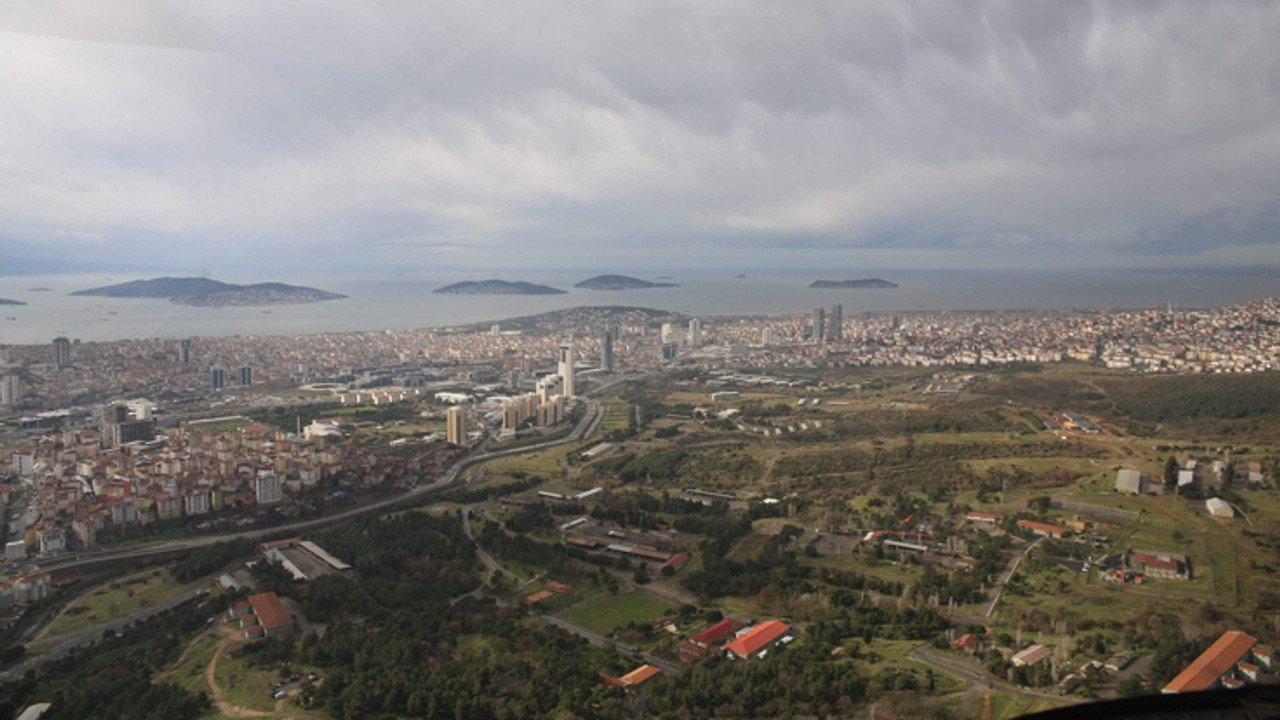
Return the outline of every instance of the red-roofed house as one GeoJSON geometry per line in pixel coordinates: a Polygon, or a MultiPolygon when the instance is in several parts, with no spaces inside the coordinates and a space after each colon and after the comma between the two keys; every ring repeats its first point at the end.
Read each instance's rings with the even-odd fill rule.
{"type": "Polygon", "coordinates": [[[727,651],[742,659],[746,659],[764,649],[788,633],[792,629],[789,625],[778,620],[770,620],[753,627],[724,646],[727,651]]]}
{"type": "Polygon", "coordinates": [[[1256,639],[1245,633],[1238,631],[1229,631],[1224,634],[1161,690],[1166,694],[1172,694],[1204,691],[1219,686],[1233,686],[1240,682],[1231,676],[1238,663],[1248,658],[1250,651],[1257,643],[1256,639]]]}
{"type": "Polygon", "coordinates": [[[994,524],[998,524],[1003,521],[1004,516],[1000,514],[981,512],[969,512],[966,517],[967,521],[994,524]]]}
{"type": "Polygon", "coordinates": [[[1019,520],[1016,525],[1020,528],[1028,530],[1037,535],[1058,539],[1066,536],[1071,531],[1065,527],[1029,520],[1019,520]]]}
{"type": "Polygon", "coordinates": [[[231,612],[239,612],[240,627],[245,630],[245,638],[266,637],[289,633],[292,629],[292,619],[276,592],[267,592],[249,596],[248,603],[250,612],[245,613],[241,604],[234,605],[231,612]]]}

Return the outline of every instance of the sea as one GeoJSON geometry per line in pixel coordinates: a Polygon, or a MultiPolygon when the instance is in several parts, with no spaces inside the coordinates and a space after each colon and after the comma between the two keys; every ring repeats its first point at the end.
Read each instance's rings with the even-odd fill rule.
{"type": "Polygon", "coordinates": [[[0,306],[0,344],[40,344],[60,335],[85,341],[201,336],[282,335],[435,327],[490,322],[576,306],[641,306],[699,316],[796,314],[841,303],[847,318],[862,313],[902,313],[919,311],[1178,308],[1212,308],[1280,294],[1280,268],[1216,268],[1212,269],[1069,271],[1017,270],[864,270],[853,273],[827,270],[785,271],[717,271],[627,273],[645,279],[679,283],[679,287],[624,291],[594,291],[572,287],[593,273],[539,271],[390,273],[247,276],[217,276],[222,281],[241,283],[276,281],[305,285],[348,295],[346,299],[312,304],[263,307],[188,307],[161,300],[71,296],[74,291],[150,276],[138,274],[0,276],[0,297],[25,302],[26,306],[0,306]],[[476,296],[435,294],[431,291],[453,282],[494,278],[531,281],[570,291],[566,294],[539,296],[476,296]],[[897,289],[810,289],[809,283],[817,279],[840,279],[879,277],[899,284],[897,289]]]}

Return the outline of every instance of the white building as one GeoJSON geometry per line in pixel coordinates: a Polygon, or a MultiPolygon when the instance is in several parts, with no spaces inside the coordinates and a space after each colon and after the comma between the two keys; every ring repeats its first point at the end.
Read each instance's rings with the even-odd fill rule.
{"type": "Polygon", "coordinates": [[[258,504],[262,505],[271,504],[279,502],[283,499],[280,479],[274,472],[263,472],[258,475],[255,484],[255,493],[258,504]]]}
{"type": "Polygon", "coordinates": [[[558,374],[563,381],[562,394],[569,399],[575,396],[573,359],[573,346],[569,344],[559,346],[558,357],[558,374]]]}
{"type": "Polygon", "coordinates": [[[27,555],[27,548],[25,540],[17,540],[6,543],[4,555],[6,561],[19,560],[25,559],[27,555]]]}
{"type": "Polygon", "coordinates": [[[1225,518],[1230,518],[1234,517],[1234,511],[1230,504],[1220,498],[1211,498],[1205,501],[1206,508],[1212,517],[1225,518]]]}
{"type": "Polygon", "coordinates": [[[700,319],[694,318],[688,322],[688,333],[687,337],[688,345],[694,348],[701,347],[702,343],[702,325],[700,319]]]}
{"type": "Polygon", "coordinates": [[[21,398],[21,388],[18,376],[13,374],[0,377],[0,406],[11,406],[17,403],[21,398]]]}
{"type": "Polygon", "coordinates": [[[37,537],[40,554],[48,554],[65,551],[66,547],[66,539],[64,531],[59,527],[54,527],[37,532],[37,537]]]}
{"type": "Polygon", "coordinates": [[[184,496],[184,509],[187,516],[206,514],[211,510],[210,494],[206,491],[194,491],[184,496]]]}

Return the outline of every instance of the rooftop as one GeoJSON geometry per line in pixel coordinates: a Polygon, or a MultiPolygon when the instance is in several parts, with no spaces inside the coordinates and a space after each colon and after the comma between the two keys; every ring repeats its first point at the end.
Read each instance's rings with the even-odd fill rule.
{"type": "Polygon", "coordinates": [[[1177,676],[1162,689],[1165,694],[1203,691],[1212,688],[1224,674],[1243,658],[1256,643],[1256,639],[1240,631],[1229,631],[1224,634],[1177,676]]]}
{"type": "Polygon", "coordinates": [[[769,620],[752,628],[739,637],[725,645],[726,649],[744,658],[757,652],[788,632],[792,628],[787,624],[777,620],[769,620]]]}
{"type": "Polygon", "coordinates": [[[291,622],[289,614],[278,596],[275,592],[267,592],[250,596],[249,601],[255,614],[264,628],[273,629],[290,626],[291,622]]]}

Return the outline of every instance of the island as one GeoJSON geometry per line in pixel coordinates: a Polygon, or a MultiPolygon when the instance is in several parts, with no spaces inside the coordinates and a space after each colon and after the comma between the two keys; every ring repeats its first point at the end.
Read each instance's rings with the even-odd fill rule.
{"type": "Polygon", "coordinates": [[[543,285],[520,281],[508,281],[496,279],[481,281],[466,281],[455,283],[432,291],[438,294],[469,295],[541,295],[566,294],[567,291],[543,285]]]}
{"type": "Polygon", "coordinates": [[[348,296],[308,287],[269,282],[244,285],[233,284],[202,277],[162,277],[146,280],[136,280],[119,284],[77,291],[70,295],[121,298],[145,298],[166,299],[175,304],[212,307],[233,306],[252,306],[314,303],[344,298],[348,296]]]}
{"type": "Polygon", "coordinates": [[[7,306],[13,306],[26,305],[25,302],[18,301],[10,299],[0,298],[0,305],[7,306]]]}
{"type": "Polygon", "coordinates": [[[615,291],[670,287],[678,287],[677,284],[665,282],[654,282],[623,275],[598,275],[578,283],[574,287],[587,289],[615,291]]]}
{"type": "Polygon", "coordinates": [[[899,287],[896,283],[877,278],[862,278],[864,279],[841,280],[837,281],[831,280],[817,280],[811,283],[808,287],[819,289],[889,289],[899,287]]]}
{"type": "Polygon", "coordinates": [[[52,292],[54,289],[47,287],[42,286],[38,287],[28,288],[28,292],[52,292]]]}

